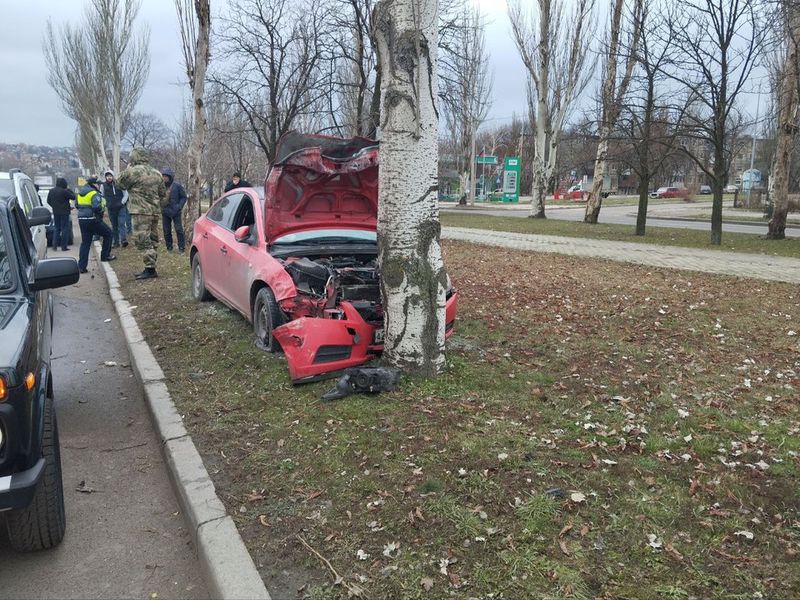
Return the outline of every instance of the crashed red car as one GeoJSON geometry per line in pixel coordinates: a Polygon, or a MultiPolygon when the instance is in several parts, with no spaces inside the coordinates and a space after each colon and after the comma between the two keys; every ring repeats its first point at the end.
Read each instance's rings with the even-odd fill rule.
{"type": "MultiPolygon", "coordinates": [[[[364,138],[345,139],[289,133],[280,140],[274,162],[266,178],[263,195],[254,188],[233,189],[214,202],[207,213],[196,221],[190,253],[193,297],[199,301],[213,297],[241,313],[252,323],[258,346],[268,351],[284,350],[293,383],[315,380],[374,359],[383,349],[383,314],[377,256],[378,143],[364,138]]],[[[452,333],[458,295],[452,288],[447,291],[446,312],[446,333],[452,333]]]]}

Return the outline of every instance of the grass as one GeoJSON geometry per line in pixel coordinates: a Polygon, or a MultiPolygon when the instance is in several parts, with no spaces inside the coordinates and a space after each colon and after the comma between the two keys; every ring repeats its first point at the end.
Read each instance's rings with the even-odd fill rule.
{"type": "Polygon", "coordinates": [[[696,230],[672,228],[647,227],[645,236],[636,236],[634,226],[598,223],[593,225],[581,222],[550,219],[535,219],[515,217],[504,217],[465,213],[443,212],[440,217],[443,226],[478,228],[497,231],[597,239],[708,249],[800,258],[800,238],[790,238],[783,240],[768,240],[759,235],[723,232],[721,246],[710,245],[710,232],[696,230]]]}
{"type": "Polygon", "coordinates": [[[800,344],[790,331],[799,331],[800,297],[796,286],[448,243],[444,247],[449,273],[462,294],[455,336],[450,339],[445,372],[435,380],[404,379],[400,392],[323,403],[319,398],[331,381],[292,388],[282,356],[264,354],[253,345],[249,323],[218,303],[194,303],[190,297],[188,260],[172,254],[161,255],[158,281],[135,283],[130,274],[141,268],[131,247],[114,264],[139,324],[164,369],[171,393],[273,597],[347,598],[347,591],[298,540],[298,535],[329,560],[348,586],[358,586],[369,598],[583,598],[794,597],[800,590],[800,498],[800,344]]]}

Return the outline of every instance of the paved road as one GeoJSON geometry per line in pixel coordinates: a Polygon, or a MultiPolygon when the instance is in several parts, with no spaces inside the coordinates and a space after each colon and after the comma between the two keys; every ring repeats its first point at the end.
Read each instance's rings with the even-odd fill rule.
{"type": "Polygon", "coordinates": [[[800,259],[743,253],[684,248],[647,244],[555,236],[501,232],[472,228],[442,227],[442,238],[452,239],[523,250],[590,257],[661,267],[689,270],[794,283],[800,283],[800,259]]]}
{"type": "MultiPolygon", "coordinates": [[[[18,555],[7,549],[5,527],[0,527],[0,598],[150,598],[154,592],[161,598],[208,597],[189,536],[177,504],[144,401],[130,368],[127,350],[98,265],[92,260],[89,277],[85,274],[77,285],[55,291],[55,324],[52,365],[61,442],[67,525],[65,540],[57,549],[34,554],[18,555]],[[75,491],[82,481],[96,492],[88,494],[75,491]],[[118,366],[104,366],[103,361],[115,361],[118,366]]],[[[50,256],[61,256],[61,251],[50,251],[50,256]]]]}
{"type": "MultiPolygon", "coordinates": [[[[695,214],[711,207],[711,203],[696,203],[689,205],[683,203],[655,205],[649,208],[647,226],[677,228],[710,231],[710,226],[708,222],[671,219],[665,215],[672,213],[674,217],[682,214],[695,214]]],[[[636,206],[607,206],[602,208],[599,217],[599,222],[613,224],[636,225],[636,206]]],[[[470,213],[500,216],[527,217],[530,213],[530,205],[515,208],[481,207],[464,209],[442,205],[443,212],[463,212],[469,209],[470,213]]],[[[573,208],[548,208],[546,214],[549,219],[576,221],[582,221],[585,213],[584,205],[573,208]]],[[[767,224],[756,222],[752,224],[734,223],[723,223],[723,231],[728,232],[757,234],[764,235],[767,231],[767,224]]],[[[788,226],[785,234],[790,237],[800,237],[800,227],[788,226]]]]}

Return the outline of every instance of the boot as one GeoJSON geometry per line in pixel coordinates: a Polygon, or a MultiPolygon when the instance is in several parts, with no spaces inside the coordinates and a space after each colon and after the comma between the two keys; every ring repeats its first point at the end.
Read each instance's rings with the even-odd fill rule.
{"type": "Polygon", "coordinates": [[[159,277],[155,268],[145,268],[142,272],[135,275],[135,280],[142,280],[159,277]]]}

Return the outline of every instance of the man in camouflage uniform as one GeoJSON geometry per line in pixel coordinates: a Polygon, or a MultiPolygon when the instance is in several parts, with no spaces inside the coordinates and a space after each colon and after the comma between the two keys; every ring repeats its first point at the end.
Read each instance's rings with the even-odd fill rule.
{"type": "Polygon", "coordinates": [[[167,197],[161,173],[149,164],[149,159],[145,150],[141,148],[133,148],[129,156],[128,167],[119,176],[117,181],[121,188],[127,190],[129,196],[128,207],[133,219],[133,234],[135,245],[142,255],[144,270],[136,275],[137,281],[157,277],[156,265],[157,261],[158,230],[162,209],[167,205],[167,197]]]}

